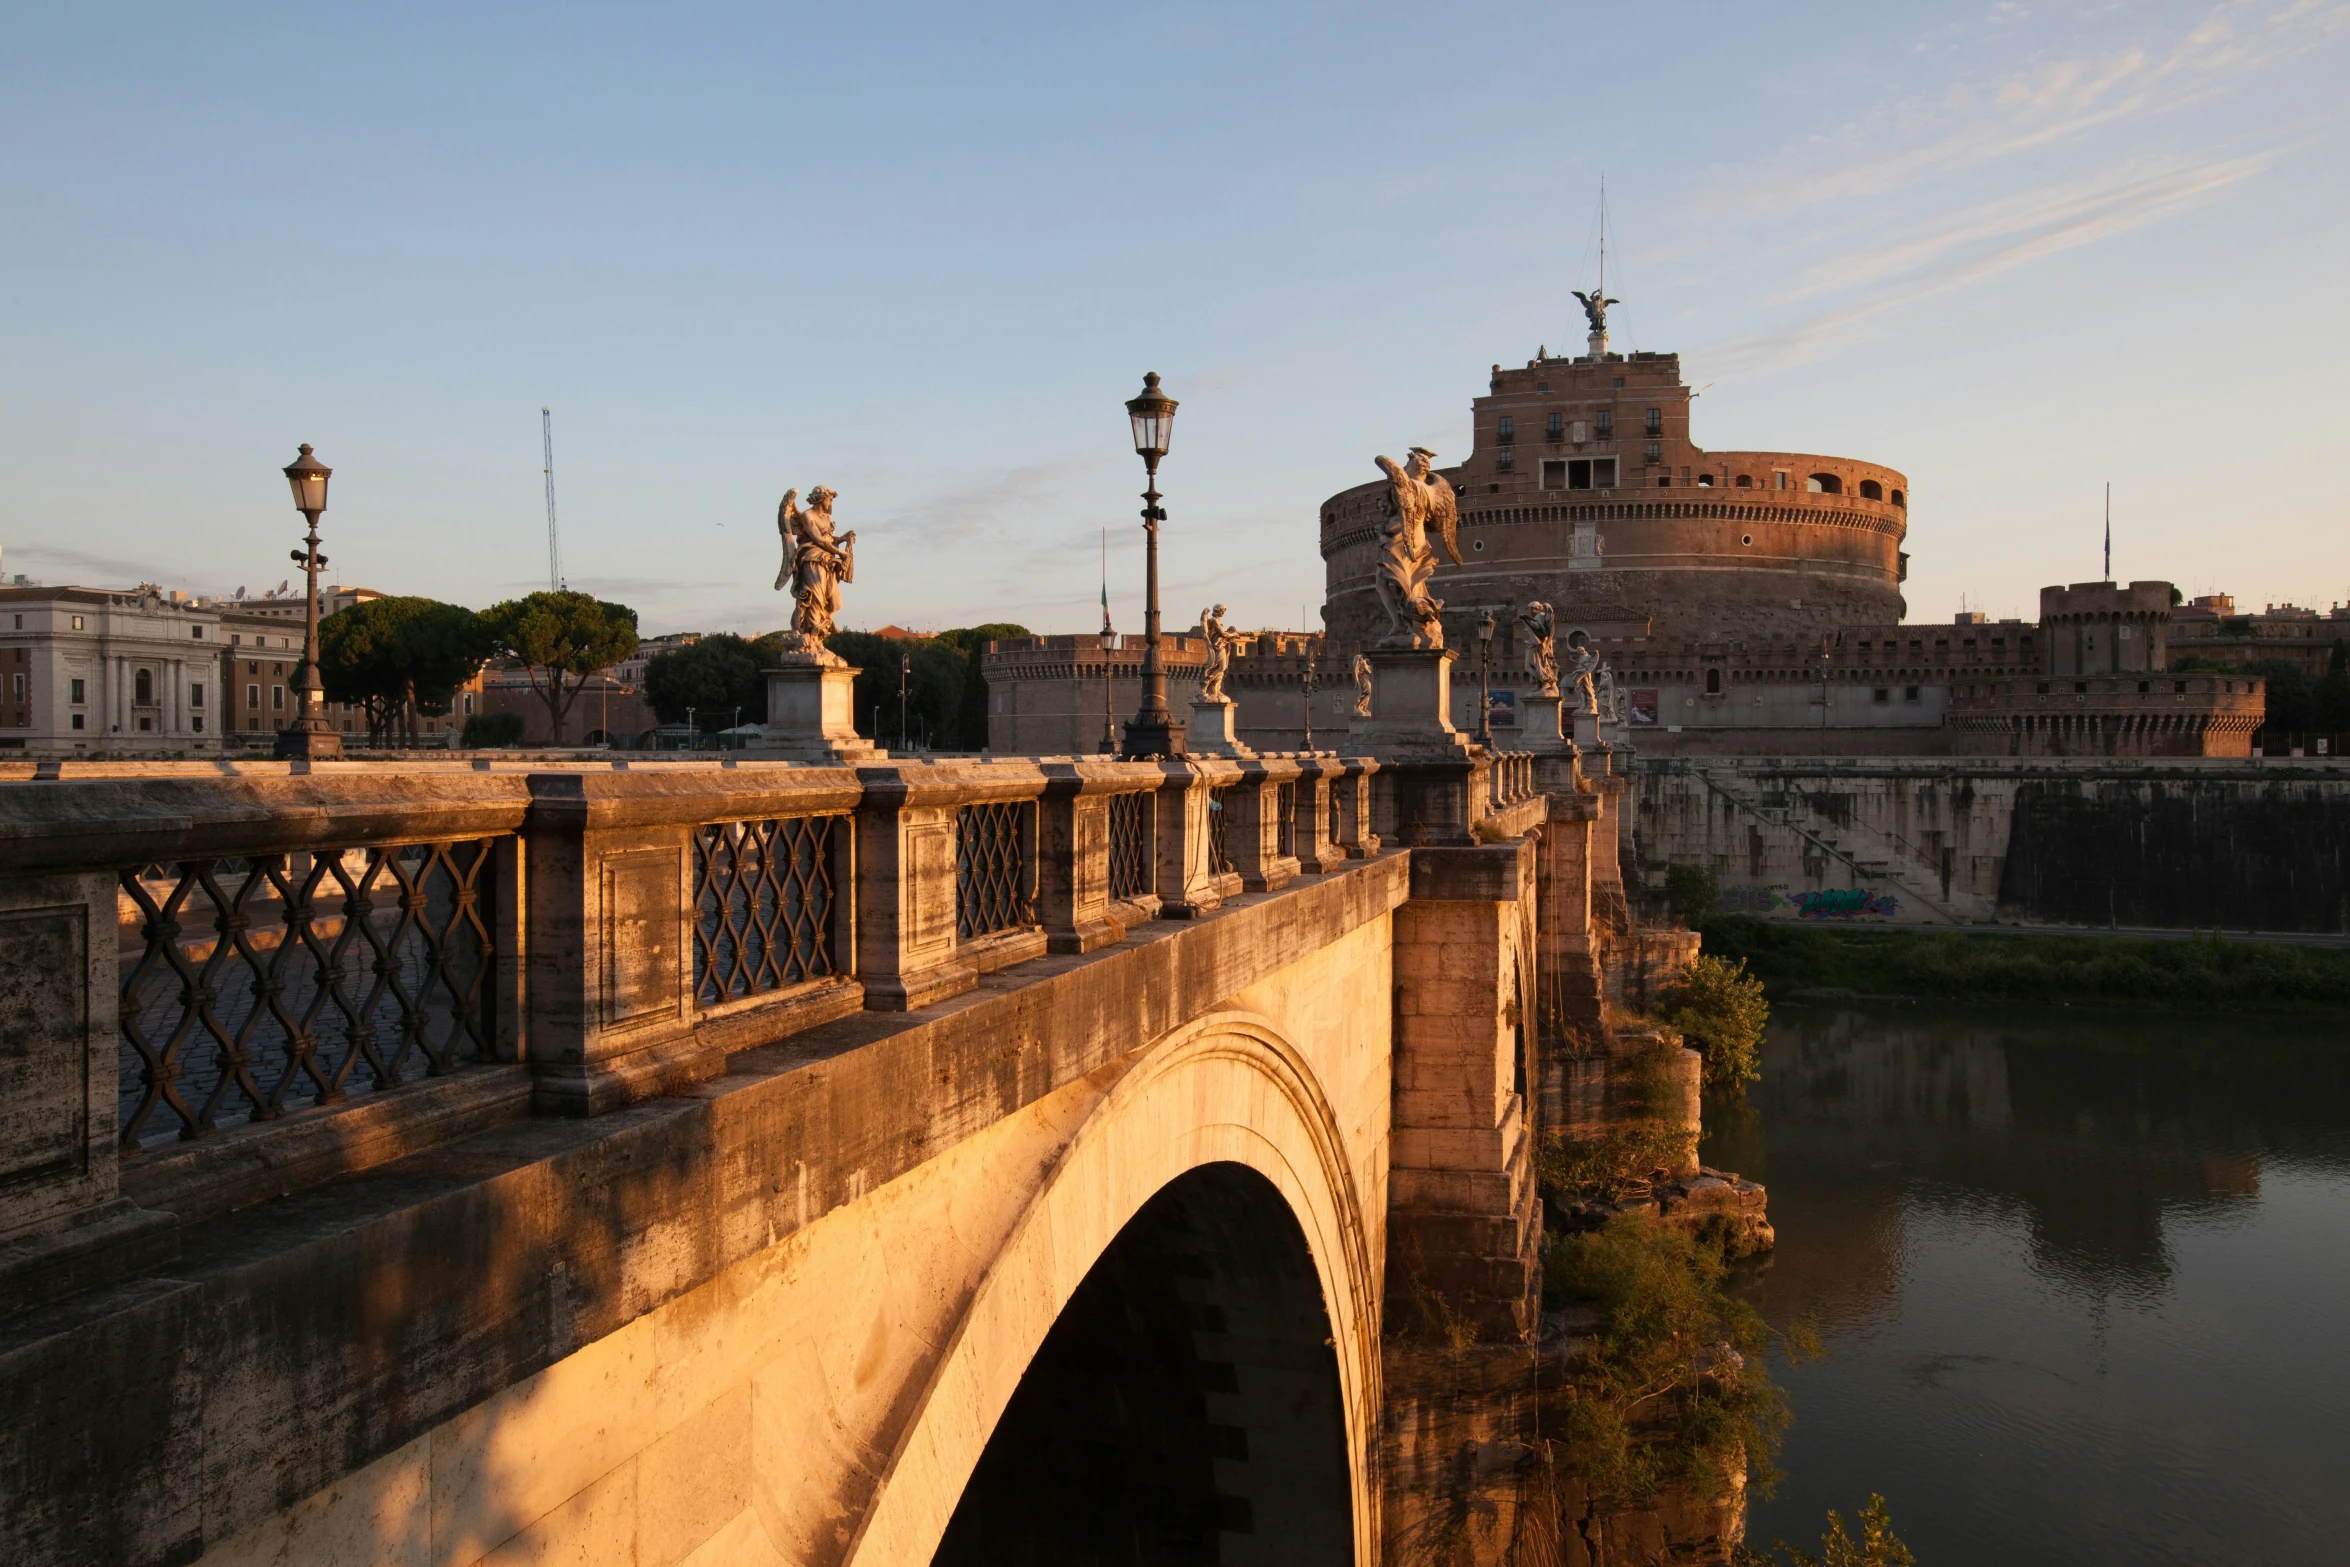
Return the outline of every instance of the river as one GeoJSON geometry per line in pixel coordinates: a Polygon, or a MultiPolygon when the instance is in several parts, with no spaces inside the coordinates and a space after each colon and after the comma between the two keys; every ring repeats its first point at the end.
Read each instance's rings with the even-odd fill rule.
{"type": "Polygon", "coordinates": [[[1765,1046],[1763,1076],[1738,1103],[1709,1104],[1705,1160],[1766,1181],[1779,1246],[1749,1282],[1774,1327],[1810,1314],[1824,1341],[1820,1358],[1779,1373],[1793,1407],[1778,1495],[1752,1508],[1750,1542],[1783,1537],[1815,1550],[1827,1508],[1851,1517],[1871,1490],[1886,1495],[1896,1530],[1928,1567],[1968,1564],[2339,1563],[2350,1559],[2350,1032],[2305,1024],[2047,1009],[1780,1009],[1765,1046]]]}

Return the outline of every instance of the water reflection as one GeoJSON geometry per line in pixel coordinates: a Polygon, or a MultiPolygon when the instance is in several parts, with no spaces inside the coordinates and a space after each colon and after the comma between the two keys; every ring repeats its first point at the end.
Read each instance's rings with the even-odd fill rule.
{"type": "Polygon", "coordinates": [[[1818,1315],[1829,1353],[1788,1377],[1797,1415],[1780,1499],[1757,1508],[1754,1534],[1816,1535],[1821,1514],[1885,1490],[1904,1536],[1935,1562],[2327,1560],[2350,1531],[2350,1443],[2337,1412],[2350,1392],[2350,1349],[2339,1329],[2350,1282],[2350,1037],[2300,1026],[2032,1012],[1783,1011],[1765,1049],[1765,1075],[1739,1105],[1710,1105],[1706,1160],[1767,1180],[1781,1244],[1755,1285],[1772,1320],[1818,1315]]]}

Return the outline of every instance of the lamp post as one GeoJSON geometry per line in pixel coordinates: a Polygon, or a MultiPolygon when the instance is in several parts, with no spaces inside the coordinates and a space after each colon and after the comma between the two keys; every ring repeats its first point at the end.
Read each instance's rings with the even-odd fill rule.
{"type": "Polygon", "coordinates": [[[1492,744],[1490,721],[1490,694],[1489,681],[1492,645],[1496,630],[1495,616],[1489,608],[1484,613],[1477,626],[1480,660],[1480,714],[1478,728],[1478,742],[1490,750],[1492,744]]]}
{"type": "Polygon", "coordinates": [[[290,727],[278,733],[274,750],[276,757],[306,761],[338,758],[343,754],[339,735],[330,728],[323,711],[323,681],[319,671],[318,629],[319,625],[318,573],[327,560],[319,551],[318,519],[326,508],[331,469],[315,459],[311,445],[302,444],[296,461],[283,470],[298,510],[305,516],[308,527],[305,548],[293,551],[290,558],[305,567],[307,594],[304,666],[297,693],[298,711],[290,727]]]}
{"type": "Polygon", "coordinates": [[[910,654],[901,653],[901,689],[900,694],[901,716],[901,752],[907,751],[908,745],[908,689],[910,677],[910,654]]]}
{"type": "Polygon", "coordinates": [[[1309,753],[1313,751],[1312,704],[1317,682],[1316,677],[1315,656],[1312,641],[1308,638],[1305,648],[1305,663],[1301,676],[1301,686],[1304,702],[1304,738],[1303,749],[1309,753]]]}
{"type": "Polygon", "coordinates": [[[1146,633],[1140,706],[1136,717],[1127,724],[1125,754],[1132,759],[1183,756],[1185,729],[1168,711],[1162,649],[1158,564],[1158,526],[1166,518],[1155,483],[1157,465],[1168,449],[1177,402],[1160,390],[1158,373],[1147,373],[1141,394],[1127,403],[1136,453],[1144,459],[1148,481],[1141,513],[1146,533],[1146,633]]]}

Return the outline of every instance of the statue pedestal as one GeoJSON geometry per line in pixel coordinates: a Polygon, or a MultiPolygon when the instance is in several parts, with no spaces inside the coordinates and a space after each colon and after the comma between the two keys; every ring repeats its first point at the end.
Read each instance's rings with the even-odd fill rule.
{"type": "Polygon", "coordinates": [[[1254,749],[1238,742],[1235,729],[1236,703],[1230,698],[1194,699],[1191,705],[1192,716],[1187,733],[1188,746],[1194,754],[1248,757],[1255,755],[1254,749]]]}
{"type": "Polygon", "coordinates": [[[1524,743],[1527,750],[1537,754],[1569,754],[1574,749],[1565,733],[1562,722],[1563,698],[1559,695],[1536,694],[1522,698],[1524,743]]]}
{"type": "Polygon", "coordinates": [[[766,670],[768,709],[764,740],[756,750],[800,762],[858,763],[879,760],[888,755],[855,731],[853,720],[854,667],[789,663],[766,670]]]}
{"type": "Polygon", "coordinates": [[[1349,744],[1371,753],[1468,753],[1474,742],[1451,723],[1451,665],[1461,655],[1450,649],[1372,649],[1363,652],[1372,674],[1371,714],[1354,717],[1349,728],[1349,744]]]}
{"type": "Polygon", "coordinates": [[[1577,748],[1597,748],[1601,742],[1599,718],[1595,713],[1579,711],[1572,715],[1572,734],[1577,748]]]}

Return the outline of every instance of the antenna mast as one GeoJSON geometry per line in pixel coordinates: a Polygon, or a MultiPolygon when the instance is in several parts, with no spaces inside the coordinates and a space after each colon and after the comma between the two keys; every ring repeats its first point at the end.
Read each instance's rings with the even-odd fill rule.
{"type": "Polygon", "coordinates": [[[2103,581],[2112,582],[2111,557],[2111,548],[2110,481],[2106,482],[2105,491],[2104,546],[2104,566],[2103,581]]]}
{"type": "Polygon", "coordinates": [[[543,470],[546,508],[550,582],[550,591],[561,591],[563,584],[560,560],[555,485],[553,473],[551,425],[551,409],[542,406],[543,470]]]}

